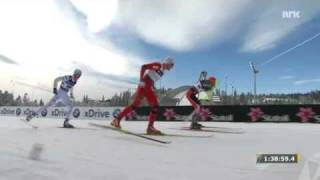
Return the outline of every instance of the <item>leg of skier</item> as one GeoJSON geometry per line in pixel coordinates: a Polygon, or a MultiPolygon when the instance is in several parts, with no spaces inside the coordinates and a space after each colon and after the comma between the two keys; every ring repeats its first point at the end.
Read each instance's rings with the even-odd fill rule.
{"type": "Polygon", "coordinates": [[[32,113],[28,115],[27,114],[26,121],[30,121],[31,119],[45,110],[46,110],[50,107],[55,105],[60,98],[61,95],[59,93],[55,95],[47,104],[43,106],[34,113],[34,114],[32,113]]]}
{"type": "Polygon", "coordinates": [[[71,112],[72,114],[73,107],[73,103],[70,99],[70,98],[66,92],[64,92],[63,94],[62,92],[61,99],[62,101],[67,108],[67,110],[65,120],[63,126],[63,127],[68,128],[74,128],[74,126],[73,125],[69,123],[71,112]]]}
{"type": "Polygon", "coordinates": [[[133,103],[125,108],[118,116],[119,117],[115,117],[115,119],[111,122],[111,126],[118,128],[121,128],[120,123],[121,120],[128,114],[132,111],[139,107],[140,103],[144,96],[144,87],[138,87],[133,103]]]}
{"type": "Polygon", "coordinates": [[[156,120],[159,109],[159,104],[157,98],[153,89],[153,86],[147,86],[145,95],[148,102],[151,107],[151,111],[149,117],[149,123],[147,129],[147,134],[151,134],[160,135],[162,134],[161,131],[160,131],[154,127],[154,121],[156,120]]]}
{"type": "Polygon", "coordinates": [[[194,110],[191,115],[192,121],[190,127],[190,129],[201,129],[202,125],[198,123],[200,110],[201,104],[200,100],[196,97],[196,92],[193,88],[189,89],[186,95],[194,110]]]}

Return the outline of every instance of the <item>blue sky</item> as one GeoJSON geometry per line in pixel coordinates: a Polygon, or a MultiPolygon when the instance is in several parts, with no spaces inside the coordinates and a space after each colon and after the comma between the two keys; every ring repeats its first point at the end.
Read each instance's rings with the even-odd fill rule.
{"type": "Polygon", "coordinates": [[[53,95],[40,89],[46,88],[51,91],[53,79],[59,75],[70,74],[74,68],[81,68],[84,74],[76,88],[75,94],[80,97],[85,94],[97,99],[103,95],[108,97],[120,91],[128,89],[135,89],[139,71],[140,65],[169,56],[176,58],[176,67],[165,76],[161,82],[163,86],[172,88],[195,83],[201,71],[205,70],[218,78],[220,88],[224,89],[227,77],[229,94],[233,85],[239,92],[247,92],[252,90],[252,74],[249,68],[249,61],[253,61],[261,71],[258,77],[258,93],[278,93],[303,92],[319,89],[320,79],[318,68],[319,63],[320,31],[320,0],[309,0],[308,3],[300,0],[263,0],[259,1],[251,0],[189,0],[188,2],[181,0],[137,0],[133,1],[117,0],[31,0],[27,2],[20,0],[2,0],[0,4],[0,71],[4,73],[0,78],[0,89],[6,89],[12,92],[19,93],[27,92],[34,97],[48,99],[53,95]],[[267,60],[316,35],[314,39],[267,64],[263,65],[267,60]],[[296,18],[283,18],[283,12],[296,12],[296,18]],[[21,84],[28,84],[28,87],[21,84]]]}
{"type": "MultiPolygon", "coordinates": [[[[278,93],[305,92],[319,89],[320,83],[320,78],[318,68],[320,64],[319,58],[320,38],[318,36],[320,32],[320,10],[311,20],[304,22],[298,27],[294,28],[291,32],[285,35],[282,39],[277,41],[275,46],[261,51],[253,51],[245,52],[240,49],[243,42],[242,34],[238,33],[228,40],[196,49],[184,51],[179,51],[153,43],[149,43],[127,29],[116,25],[111,25],[107,31],[99,33],[102,36],[108,36],[115,45],[131,53],[142,54],[147,60],[156,59],[160,59],[165,55],[170,55],[176,59],[177,63],[176,67],[168,76],[163,78],[162,85],[169,87],[178,87],[176,86],[191,84],[196,81],[200,72],[205,70],[219,79],[219,87],[224,90],[227,83],[229,93],[233,85],[238,91],[243,92],[252,91],[252,74],[249,67],[249,61],[253,61],[261,72],[258,76],[258,91],[261,93],[278,93]],[[263,65],[269,59],[291,48],[315,35],[318,35],[314,39],[275,59],[270,63],[263,65]]],[[[294,19],[282,19],[284,25],[289,21],[299,21],[294,19]]],[[[281,13],[273,17],[276,19],[281,19],[281,13]]],[[[299,9],[298,5],[295,9],[299,9]]],[[[299,18],[304,18],[303,15],[299,18]]]]}

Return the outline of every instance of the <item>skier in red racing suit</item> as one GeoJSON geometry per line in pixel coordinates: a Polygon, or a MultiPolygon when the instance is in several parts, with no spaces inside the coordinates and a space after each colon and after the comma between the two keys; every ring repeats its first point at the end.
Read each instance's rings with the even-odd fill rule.
{"type": "Polygon", "coordinates": [[[159,104],[156,95],[154,91],[154,83],[160,79],[164,74],[166,70],[171,70],[174,65],[174,61],[171,57],[167,57],[162,64],[158,62],[148,64],[144,64],[141,68],[140,75],[140,81],[133,103],[124,109],[111,123],[112,127],[121,128],[120,123],[121,119],[131,112],[139,107],[141,100],[145,97],[147,101],[151,107],[151,111],[148,119],[149,121],[147,129],[147,134],[163,134],[158,130],[154,126],[154,122],[156,119],[159,108],[159,104]]]}

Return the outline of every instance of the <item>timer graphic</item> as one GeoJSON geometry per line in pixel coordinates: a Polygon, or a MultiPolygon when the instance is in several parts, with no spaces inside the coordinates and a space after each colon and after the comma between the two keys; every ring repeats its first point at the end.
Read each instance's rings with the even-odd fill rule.
{"type": "Polygon", "coordinates": [[[290,163],[288,164],[297,163],[300,161],[301,157],[298,153],[294,154],[257,154],[257,163],[290,163]]]}

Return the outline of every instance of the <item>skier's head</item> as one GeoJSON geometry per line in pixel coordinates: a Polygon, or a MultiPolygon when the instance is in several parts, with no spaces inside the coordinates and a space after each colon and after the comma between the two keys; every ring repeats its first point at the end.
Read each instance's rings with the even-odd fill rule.
{"type": "Polygon", "coordinates": [[[213,76],[209,77],[208,79],[212,87],[215,87],[216,85],[216,78],[213,76]]]}
{"type": "Polygon", "coordinates": [[[174,59],[170,57],[166,57],[163,62],[163,68],[166,70],[171,70],[173,68],[174,64],[174,59]]]}
{"type": "Polygon", "coordinates": [[[79,69],[75,69],[73,73],[73,77],[72,75],[74,81],[76,81],[81,77],[82,73],[83,72],[79,69]]]}

